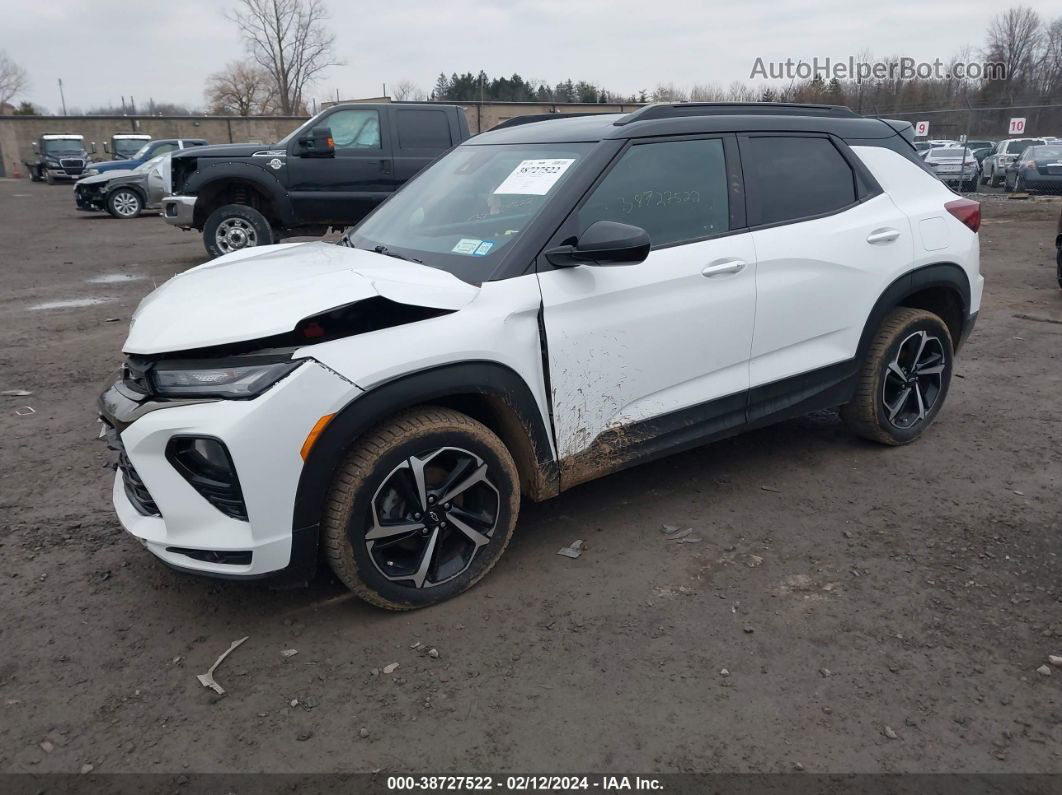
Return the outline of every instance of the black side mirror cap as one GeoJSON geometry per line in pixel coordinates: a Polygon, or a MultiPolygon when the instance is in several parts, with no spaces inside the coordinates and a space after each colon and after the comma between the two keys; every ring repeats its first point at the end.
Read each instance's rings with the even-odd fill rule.
{"type": "Polygon", "coordinates": [[[575,244],[556,247],[545,252],[546,259],[556,267],[574,267],[580,264],[586,264],[604,266],[631,265],[643,262],[650,252],[651,244],[649,234],[643,228],[618,222],[601,220],[593,223],[584,231],[575,244]]]}
{"type": "Polygon", "coordinates": [[[335,152],[334,142],[329,126],[313,127],[309,134],[299,137],[299,155],[313,157],[333,157],[335,152]]]}

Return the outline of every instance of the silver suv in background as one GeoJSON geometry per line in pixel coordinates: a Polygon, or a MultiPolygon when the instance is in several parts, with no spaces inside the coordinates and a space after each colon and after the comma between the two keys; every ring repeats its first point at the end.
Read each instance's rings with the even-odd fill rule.
{"type": "Polygon", "coordinates": [[[994,152],[983,160],[980,180],[981,184],[989,184],[994,187],[998,187],[1004,180],[1007,166],[1016,160],[1027,146],[1042,145],[1046,142],[1038,138],[1022,138],[999,141],[994,152]]]}

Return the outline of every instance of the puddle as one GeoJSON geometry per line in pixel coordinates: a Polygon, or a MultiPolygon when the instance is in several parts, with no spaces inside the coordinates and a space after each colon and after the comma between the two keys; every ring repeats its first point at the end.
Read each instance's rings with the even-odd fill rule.
{"type": "Polygon", "coordinates": [[[87,283],[102,284],[108,284],[119,283],[143,280],[147,277],[141,275],[124,273],[111,273],[90,278],[86,280],[87,283]]]}
{"type": "Polygon", "coordinates": [[[33,305],[27,308],[30,311],[40,311],[57,309],[76,308],[91,306],[111,302],[117,299],[109,297],[93,297],[89,298],[70,299],[48,302],[33,305]]]}

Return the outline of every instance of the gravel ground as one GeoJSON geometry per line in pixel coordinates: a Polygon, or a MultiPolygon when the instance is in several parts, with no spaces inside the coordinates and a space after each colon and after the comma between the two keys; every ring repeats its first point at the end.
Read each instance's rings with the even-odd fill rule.
{"type": "Polygon", "coordinates": [[[204,260],[199,238],[149,217],[127,222],[76,213],[68,188],[0,180],[0,389],[30,389],[31,397],[0,397],[0,650],[0,771],[76,772],[89,763],[97,772],[566,771],[1062,772],[1062,667],[1038,674],[1049,654],[1062,655],[1062,583],[1059,576],[1062,295],[1055,281],[1053,235],[1061,203],[986,197],[982,247],[987,286],[978,328],[961,356],[947,405],[930,432],[909,448],[887,449],[854,439],[829,412],[768,428],[584,485],[545,505],[525,504],[516,536],[503,560],[481,585],[450,603],[410,614],[387,614],[354,600],[324,572],[307,590],[285,591],[181,576],[162,567],[119,527],[109,508],[110,458],[96,434],[94,398],[118,364],[128,315],[153,284],[204,260]],[[218,698],[195,680],[232,641],[248,637],[216,673],[229,694],[218,698]],[[693,527],[696,544],[667,541],[663,524],[693,527]],[[589,549],[576,561],[555,553],[579,537],[589,549]]]}

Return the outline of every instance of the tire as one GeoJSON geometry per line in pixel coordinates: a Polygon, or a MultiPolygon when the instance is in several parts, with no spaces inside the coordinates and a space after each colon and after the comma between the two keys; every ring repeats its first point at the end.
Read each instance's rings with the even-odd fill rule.
{"type": "Polygon", "coordinates": [[[1013,188],[1012,188],[1008,179],[1006,175],[1004,175],[1002,188],[1004,193],[1008,193],[1012,192],[1013,188]]]}
{"type": "Polygon", "coordinates": [[[423,407],[399,413],[359,438],[337,470],[323,510],[322,535],[325,555],[335,575],[361,599],[388,610],[409,610],[439,603],[470,588],[491,570],[509,543],[519,510],[519,477],[512,457],[500,439],[485,426],[463,414],[445,408],[423,407]],[[443,505],[444,492],[463,482],[482,468],[482,478],[443,505]],[[417,528],[409,531],[367,539],[369,534],[394,524],[417,528]],[[418,489],[415,462],[420,464],[424,486],[418,489]],[[425,553],[434,553],[425,566],[425,553]],[[458,527],[472,530],[475,536],[458,527]]]}
{"type": "Polygon", "coordinates": [[[1000,187],[1000,180],[993,167],[991,175],[989,182],[990,186],[995,187],[1000,187]]]}
{"type": "Polygon", "coordinates": [[[1058,247],[1056,250],[1056,275],[1058,283],[1060,289],[1062,289],[1062,247],[1058,247]]]}
{"type": "Polygon", "coordinates": [[[978,180],[980,185],[986,185],[988,182],[988,178],[985,174],[982,167],[978,180]]]}
{"type": "Polygon", "coordinates": [[[1025,185],[1024,180],[1020,174],[1015,178],[1014,192],[1027,192],[1027,189],[1025,185]]]}
{"type": "Polygon", "coordinates": [[[272,244],[274,240],[273,229],[264,215],[252,207],[240,204],[231,204],[220,207],[211,213],[203,227],[203,241],[207,252],[213,258],[246,248],[272,244]]]}
{"type": "Polygon", "coordinates": [[[106,209],[114,217],[120,219],[131,219],[139,216],[143,208],[143,201],[139,193],[129,188],[118,188],[110,193],[106,199],[106,209]]]}
{"type": "Polygon", "coordinates": [[[44,174],[44,178],[45,182],[49,185],[55,185],[56,181],[53,175],[49,172],[45,170],[44,174]]]}
{"type": "Polygon", "coordinates": [[[853,434],[887,445],[904,445],[917,439],[932,422],[946,399],[953,369],[953,342],[947,326],[939,316],[925,310],[897,307],[887,315],[873,338],[859,372],[855,394],[850,402],[841,408],[841,417],[853,434]],[[912,366],[918,353],[920,376],[912,381],[912,366]],[[930,372],[939,367],[939,374],[930,372]]]}
{"type": "Polygon", "coordinates": [[[42,173],[40,169],[34,166],[29,169],[30,178],[32,182],[39,182],[43,181],[42,173]]]}

